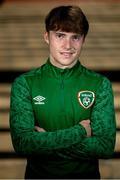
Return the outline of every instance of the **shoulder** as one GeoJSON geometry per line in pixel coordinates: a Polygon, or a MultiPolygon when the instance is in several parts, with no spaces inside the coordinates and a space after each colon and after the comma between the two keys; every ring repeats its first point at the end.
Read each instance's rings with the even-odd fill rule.
{"type": "Polygon", "coordinates": [[[81,65],[82,67],[81,66],[82,70],[82,71],[84,75],[89,81],[96,82],[96,81],[100,83],[101,84],[111,84],[111,82],[107,77],[102,74],[99,73],[95,71],[85,67],[86,66],[81,65]]]}
{"type": "Polygon", "coordinates": [[[82,65],[81,64],[82,71],[84,75],[90,78],[93,78],[100,79],[105,77],[101,74],[96,72],[95,71],[88,68],[82,65]]]}
{"type": "Polygon", "coordinates": [[[98,96],[101,96],[105,98],[109,95],[109,96],[113,96],[113,92],[112,83],[107,77],[101,74],[87,68],[83,66],[82,65],[84,77],[85,75],[87,80],[88,80],[89,84],[90,87],[92,83],[94,87],[94,84],[96,88],[96,92],[98,96]]]}
{"type": "Polygon", "coordinates": [[[27,83],[30,81],[33,81],[35,78],[40,77],[45,68],[45,64],[41,65],[40,67],[36,68],[35,68],[24,73],[15,78],[15,81],[14,79],[13,84],[22,83],[22,84],[27,83]]]}

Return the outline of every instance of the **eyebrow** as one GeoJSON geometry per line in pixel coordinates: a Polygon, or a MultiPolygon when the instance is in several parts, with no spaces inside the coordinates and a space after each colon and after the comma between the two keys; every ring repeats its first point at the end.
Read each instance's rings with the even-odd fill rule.
{"type": "Polygon", "coordinates": [[[74,35],[81,36],[81,34],[77,33],[70,32],[58,31],[53,31],[53,32],[62,34],[71,33],[72,33],[73,37],[74,35]]]}

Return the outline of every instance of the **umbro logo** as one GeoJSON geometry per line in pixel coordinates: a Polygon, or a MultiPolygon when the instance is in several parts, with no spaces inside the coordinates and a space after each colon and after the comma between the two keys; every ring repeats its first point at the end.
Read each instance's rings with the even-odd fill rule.
{"type": "Polygon", "coordinates": [[[45,97],[39,95],[33,98],[34,102],[34,104],[45,104],[44,99],[45,101],[45,97]]]}

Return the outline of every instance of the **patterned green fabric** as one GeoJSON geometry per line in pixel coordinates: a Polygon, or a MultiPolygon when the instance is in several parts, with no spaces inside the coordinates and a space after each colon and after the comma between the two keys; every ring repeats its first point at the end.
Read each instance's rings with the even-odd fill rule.
{"type": "Polygon", "coordinates": [[[104,79],[99,89],[97,90],[96,95],[96,101],[91,114],[91,121],[92,133],[92,137],[88,138],[84,138],[82,142],[72,146],[71,148],[64,151],[64,155],[68,155],[68,159],[69,157],[78,158],[85,158],[89,159],[98,158],[104,159],[102,158],[108,158],[112,157],[113,152],[115,144],[116,126],[115,119],[115,115],[113,103],[113,97],[111,85],[108,79],[104,78],[104,79]]]}
{"type": "MultiPolygon", "coordinates": [[[[77,171],[86,172],[86,168],[94,169],[99,158],[111,158],[114,150],[116,133],[116,129],[114,105],[113,93],[110,81],[105,77],[87,69],[78,62],[73,68],[63,70],[53,66],[49,61],[47,63],[39,68],[35,69],[16,78],[12,85],[11,93],[10,116],[10,126],[13,145],[17,153],[28,155],[37,155],[43,158],[47,156],[48,170],[43,173],[50,171],[50,173],[54,171],[58,174],[73,171],[77,171]],[[95,101],[88,109],[82,106],[79,101],[78,92],[88,91],[95,94],[95,101]],[[92,137],[86,137],[86,132],[82,125],[78,123],[84,119],[90,119],[92,130],[92,137]],[[45,129],[47,132],[36,132],[34,129],[35,124],[45,129]],[[95,163],[91,164],[91,163],[95,158],[95,163]],[[51,158],[50,165],[48,163],[51,158]],[[59,162],[55,161],[59,158],[59,162]],[[61,165],[62,169],[60,169],[61,165]],[[64,169],[63,167],[64,162],[64,169]]],[[[40,168],[46,165],[46,161],[41,165],[33,162],[34,157],[31,162],[34,168],[38,169],[40,172],[40,168]]]]}

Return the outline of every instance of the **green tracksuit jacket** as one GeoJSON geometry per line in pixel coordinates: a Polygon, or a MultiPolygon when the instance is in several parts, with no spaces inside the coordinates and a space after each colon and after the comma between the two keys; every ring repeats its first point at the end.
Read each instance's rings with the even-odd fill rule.
{"type": "Polygon", "coordinates": [[[16,152],[25,155],[28,159],[28,163],[37,173],[49,178],[52,177],[58,178],[71,173],[80,173],[82,174],[99,172],[98,164],[98,160],[102,158],[111,158],[114,150],[116,134],[116,129],[114,105],[113,94],[110,81],[105,77],[86,68],[78,61],[76,65],[70,69],[60,69],[52,65],[48,59],[47,63],[38,68],[24,74],[15,79],[12,85],[11,93],[10,114],[10,124],[12,141],[16,152]],[[86,137],[86,131],[83,126],[78,123],[85,119],[91,119],[92,137],[86,137]],[[37,132],[33,129],[35,125],[45,128],[46,132],[37,132]]]}

